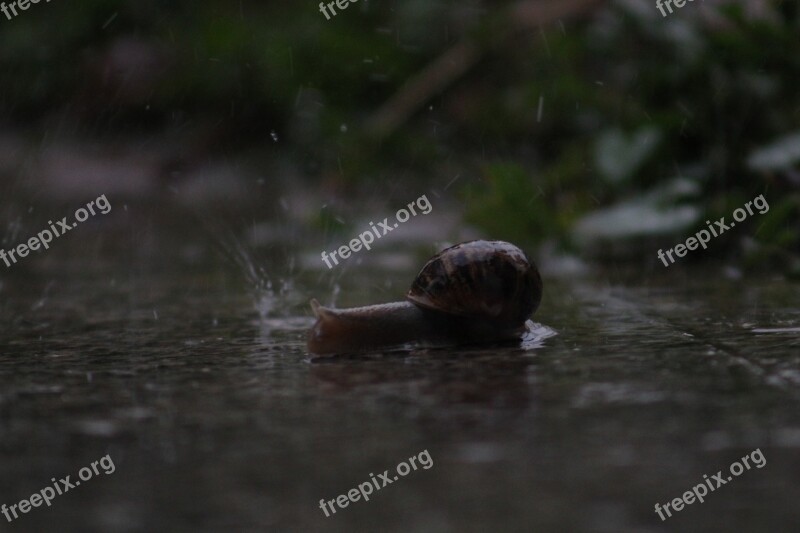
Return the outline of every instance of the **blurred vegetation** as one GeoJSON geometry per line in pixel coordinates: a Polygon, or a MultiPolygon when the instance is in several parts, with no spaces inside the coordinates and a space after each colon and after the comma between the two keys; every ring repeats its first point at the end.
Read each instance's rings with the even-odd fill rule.
{"type": "MultiPolygon", "coordinates": [[[[0,90],[0,113],[18,127],[46,130],[56,116],[68,112],[80,134],[102,136],[116,132],[145,134],[165,130],[201,132],[212,149],[267,147],[293,159],[310,181],[337,190],[355,189],[392,167],[447,184],[457,172],[472,177],[458,180],[468,219],[495,237],[530,243],[553,239],[563,247],[604,248],[604,241],[648,239],[671,247],[703,227],[763,193],[771,209],[713,243],[749,264],[771,263],[797,271],[800,242],[800,7],[797,2],[747,0],[687,5],[664,19],[650,3],[622,1],[598,4],[592,11],[501,37],[508,2],[450,1],[358,2],[328,21],[314,2],[278,3],[170,0],[126,2],[89,0],[35,5],[11,21],[0,20],[0,64],[6,80],[0,90]],[[360,126],[430,63],[461,40],[479,47],[482,55],[463,74],[434,95],[393,133],[382,139],[360,126]],[[284,141],[272,147],[270,135],[284,141]]],[[[654,257],[653,245],[635,247],[654,257]]]]}

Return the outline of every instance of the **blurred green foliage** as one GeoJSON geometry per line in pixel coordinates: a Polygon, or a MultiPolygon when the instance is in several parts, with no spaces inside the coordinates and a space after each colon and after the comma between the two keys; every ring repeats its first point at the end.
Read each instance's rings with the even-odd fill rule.
{"type": "MultiPolygon", "coordinates": [[[[470,219],[488,229],[514,228],[537,240],[554,235],[571,241],[570,225],[592,208],[637,203],[646,207],[654,192],[679,179],[692,181],[701,192],[675,201],[697,207],[697,220],[677,228],[666,224],[650,233],[671,246],[706,219],[731,218],[732,211],[763,192],[772,209],[767,213],[748,218],[747,229],[733,232],[714,246],[727,244],[733,253],[744,249],[760,260],[770,259],[783,266],[800,252],[800,149],[790,144],[800,129],[800,93],[795,89],[800,69],[800,17],[797,5],[783,2],[758,17],[746,16],[741,6],[724,6],[709,19],[698,16],[663,18],[619,5],[599,15],[581,32],[551,30],[530,49],[519,80],[503,80],[491,113],[496,127],[503,125],[505,139],[511,132],[537,146],[532,162],[522,162],[517,154],[490,169],[485,185],[470,193],[470,219]],[[775,164],[752,165],[752,156],[772,144],[775,164]],[[536,118],[539,98],[545,103],[541,121],[536,118]],[[508,162],[519,166],[512,174],[501,169],[508,162]],[[733,245],[755,238],[748,248],[733,245]]],[[[668,208],[653,207],[653,217],[668,208]]],[[[623,235],[608,233],[609,239],[623,235]]]]}
{"type": "MultiPolygon", "coordinates": [[[[476,179],[459,180],[469,220],[494,236],[532,243],[554,238],[567,248],[576,243],[574,224],[593,211],[641,202],[657,219],[663,206],[652,202],[653,195],[681,180],[693,183],[698,193],[665,198],[665,203],[692,205],[697,211],[696,224],[725,215],[762,192],[772,209],[747,221],[750,228],[725,241],[735,253],[739,239],[754,239],[751,256],[780,262],[795,261],[800,247],[800,153],[791,140],[800,132],[800,38],[800,9],[796,2],[730,2],[719,7],[691,5],[664,19],[653,6],[622,0],[601,6],[581,20],[567,19],[505,39],[490,37],[503,26],[502,9],[509,2],[358,2],[328,21],[314,2],[284,3],[167,0],[120,1],[90,0],[35,5],[11,21],[0,20],[0,64],[6,80],[0,90],[0,113],[21,126],[47,128],[50,118],[65,109],[75,112],[78,132],[99,135],[118,130],[211,129],[220,141],[211,146],[270,146],[270,134],[282,139],[276,147],[295,159],[311,180],[334,180],[339,188],[355,187],[391,166],[424,176],[439,176],[444,161],[476,179]],[[471,35],[485,54],[465,75],[428,100],[395,134],[378,143],[358,126],[452,44],[471,35]],[[140,53],[154,56],[128,65],[113,52],[124,41],[138,43],[140,53]],[[138,92],[120,90],[135,79],[140,85],[138,92]]],[[[665,224],[658,238],[685,237],[692,224],[680,229],[665,224]]]]}

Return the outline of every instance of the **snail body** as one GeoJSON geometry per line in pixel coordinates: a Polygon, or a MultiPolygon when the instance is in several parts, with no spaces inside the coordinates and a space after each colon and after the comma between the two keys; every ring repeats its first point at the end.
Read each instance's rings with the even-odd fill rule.
{"type": "Polygon", "coordinates": [[[536,266],[518,247],[506,242],[477,240],[455,245],[440,252],[427,262],[415,279],[404,301],[347,309],[324,308],[314,299],[311,304],[317,320],[308,335],[308,352],[319,355],[358,352],[413,343],[441,345],[475,344],[515,339],[525,330],[525,323],[538,307],[541,300],[542,282],[536,266]]]}

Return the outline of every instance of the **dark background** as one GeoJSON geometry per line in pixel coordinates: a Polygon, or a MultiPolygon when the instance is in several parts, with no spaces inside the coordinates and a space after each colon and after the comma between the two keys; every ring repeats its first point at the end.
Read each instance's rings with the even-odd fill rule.
{"type": "Polygon", "coordinates": [[[109,454],[116,467],[10,523],[0,516],[0,531],[386,531],[453,532],[474,531],[796,531],[800,482],[800,308],[800,6],[796,1],[693,1],[663,18],[653,0],[359,1],[327,21],[315,2],[58,0],[33,4],[11,21],[0,15],[0,248],[11,249],[102,194],[113,207],[9,267],[0,262],[0,504],[11,505],[109,454]],[[335,308],[401,300],[424,261],[448,245],[473,238],[507,239],[523,248],[540,266],[545,290],[532,335],[517,346],[404,350],[314,360],[306,349],[311,297],[335,308]],[[327,518],[318,505],[427,449],[434,464],[327,518]],[[433,208],[329,270],[319,258],[425,194],[433,208]],[[654,510],[757,448],[767,465],[747,472],[663,522],[654,510]],[[666,268],[656,256],[762,194],[770,206],[666,268]]]}

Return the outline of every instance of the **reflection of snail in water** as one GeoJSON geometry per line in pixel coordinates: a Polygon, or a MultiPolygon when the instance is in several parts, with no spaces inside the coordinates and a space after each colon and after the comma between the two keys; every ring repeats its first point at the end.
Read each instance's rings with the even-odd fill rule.
{"type": "Polygon", "coordinates": [[[473,344],[518,339],[525,330],[525,323],[538,307],[541,300],[542,282],[537,268],[518,247],[505,242],[478,240],[464,243],[445,249],[427,262],[416,278],[404,301],[349,309],[329,309],[312,300],[311,305],[317,319],[308,336],[308,350],[314,354],[350,353],[417,342],[439,345],[473,344]]]}

